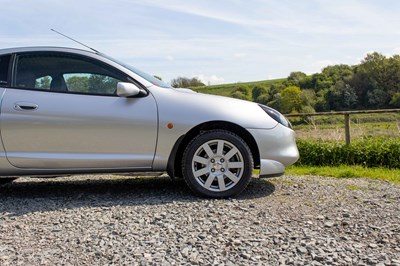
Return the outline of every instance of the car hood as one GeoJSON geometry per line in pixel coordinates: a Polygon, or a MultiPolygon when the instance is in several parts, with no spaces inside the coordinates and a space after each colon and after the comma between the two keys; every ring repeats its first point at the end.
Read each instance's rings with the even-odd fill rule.
{"type": "Polygon", "coordinates": [[[175,88],[176,91],[187,93],[199,93],[197,92],[187,88],[175,88]]]}
{"type": "Polygon", "coordinates": [[[188,89],[170,89],[154,88],[152,92],[159,108],[160,123],[164,119],[182,123],[187,125],[192,124],[199,124],[211,121],[225,121],[234,123],[246,128],[274,128],[278,123],[270,117],[258,104],[248,101],[222,96],[208,94],[198,93],[188,89]]]}

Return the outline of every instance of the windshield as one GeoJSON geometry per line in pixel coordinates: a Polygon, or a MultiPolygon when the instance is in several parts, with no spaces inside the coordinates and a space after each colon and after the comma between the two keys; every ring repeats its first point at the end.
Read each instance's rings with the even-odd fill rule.
{"type": "Polygon", "coordinates": [[[172,88],[170,85],[158,79],[151,75],[141,71],[131,66],[120,61],[103,54],[101,54],[102,56],[107,58],[116,63],[128,69],[146,80],[155,85],[164,88],[172,88]]]}

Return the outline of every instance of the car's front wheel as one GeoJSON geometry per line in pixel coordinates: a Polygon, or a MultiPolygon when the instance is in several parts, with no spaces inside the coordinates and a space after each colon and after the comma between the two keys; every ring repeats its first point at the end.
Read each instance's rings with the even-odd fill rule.
{"type": "Polygon", "coordinates": [[[12,182],[16,179],[18,178],[0,178],[0,185],[4,185],[12,182]]]}
{"type": "Polygon", "coordinates": [[[200,134],[191,141],[185,150],[182,161],[182,170],[184,178],[186,182],[193,192],[201,196],[217,198],[224,198],[237,195],[245,189],[251,179],[253,167],[253,158],[250,149],[243,139],[237,135],[225,130],[211,130],[200,134]]]}

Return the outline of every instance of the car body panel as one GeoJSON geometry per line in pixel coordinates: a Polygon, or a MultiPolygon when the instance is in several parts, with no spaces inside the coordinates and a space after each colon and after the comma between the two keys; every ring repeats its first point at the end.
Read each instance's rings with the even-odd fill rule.
{"type": "Polygon", "coordinates": [[[121,168],[126,167],[151,169],[154,155],[158,124],[156,104],[153,97],[133,98],[93,96],[26,90],[18,90],[8,89],[4,94],[1,107],[1,136],[8,160],[14,166],[20,168],[46,169],[89,168],[121,168]],[[31,103],[38,106],[36,110],[16,110],[15,104],[22,101],[24,103],[31,103]]]}
{"type": "Polygon", "coordinates": [[[264,177],[280,175],[284,172],[285,167],[293,164],[299,159],[299,152],[295,143],[295,132],[280,124],[278,124],[275,128],[267,130],[265,129],[248,129],[256,141],[260,152],[260,156],[261,160],[260,165],[260,176],[264,176],[264,177]]]}
{"type": "Polygon", "coordinates": [[[239,125],[244,128],[258,128],[271,129],[275,127],[278,123],[267,115],[258,105],[251,102],[219,96],[197,93],[190,93],[178,90],[170,89],[161,89],[153,87],[148,88],[154,95],[157,101],[159,110],[159,135],[156,156],[153,166],[155,170],[164,170],[168,162],[168,158],[173,146],[179,137],[185,134],[195,126],[208,122],[216,121],[233,123],[239,125]],[[172,122],[174,126],[171,130],[167,125],[172,122]],[[170,103],[174,103],[173,107],[170,103]]]}

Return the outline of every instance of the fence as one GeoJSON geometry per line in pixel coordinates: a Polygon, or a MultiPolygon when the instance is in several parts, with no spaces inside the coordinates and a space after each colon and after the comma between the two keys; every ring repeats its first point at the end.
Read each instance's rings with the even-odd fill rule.
{"type": "Polygon", "coordinates": [[[359,114],[365,114],[386,113],[400,113],[400,109],[383,109],[379,110],[372,110],[350,111],[327,112],[311,113],[307,113],[287,114],[284,116],[289,117],[302,117],[321,116],[340,115],[344,115],[345,136],[346,144],[350,144],[351,139],[350,130],[350,115],[359,114]]]}

